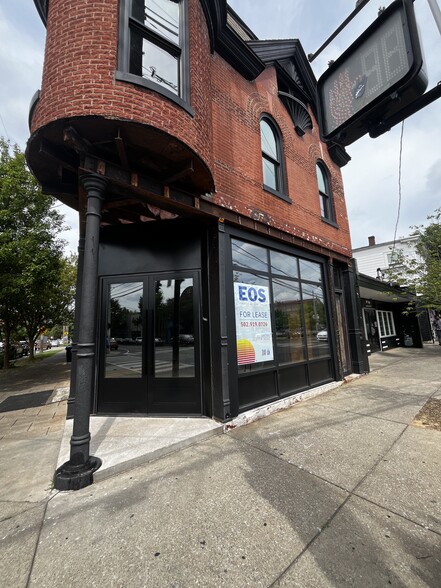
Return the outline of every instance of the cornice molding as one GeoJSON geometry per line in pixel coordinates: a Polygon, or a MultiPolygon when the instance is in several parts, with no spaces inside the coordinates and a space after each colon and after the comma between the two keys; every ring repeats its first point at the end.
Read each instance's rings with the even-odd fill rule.
{"type": "Polygon", "coordinates": [[[34,3],[38,13],[44,25],[46,26],[47,18],[48,4],[48,0],[34,0],[34,3]]]}
{"type": "Polygon", "coordinates": [[[228,8],[226,0],[200,0],[206,19],[210,37],[211,51],[215,51],[229,63],[247,80],[253,80],[265,69],[265,65],[259,57],[239,35],[228,26],[227,21],[227,15],[228,13],[241,24],[243,24],[245,31],[249,34],[254,36],[253,34],[232,10],[228,8]]]}

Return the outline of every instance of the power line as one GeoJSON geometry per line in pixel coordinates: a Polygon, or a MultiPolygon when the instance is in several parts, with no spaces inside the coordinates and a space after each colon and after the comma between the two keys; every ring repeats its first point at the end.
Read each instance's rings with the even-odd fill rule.
{"type": "Polygon", "coordinates": [[[7,131],[6,126],[0,112],[0,119],[2,123],[6,136],[8,141],[10,142],[11,140],[7,131]]]}
{"type": "Polygon", "coordinates": [[[402,194],[401,176],[402,178],[402,153],[403,145],[404,123],[404,119],[402,122],[400,141],[399,160],[398,183],[398,206],[397,217],[394,234],[393,244],[392,251],[392,256],[395,251],[397,231],[400,217],[402,194]]]}

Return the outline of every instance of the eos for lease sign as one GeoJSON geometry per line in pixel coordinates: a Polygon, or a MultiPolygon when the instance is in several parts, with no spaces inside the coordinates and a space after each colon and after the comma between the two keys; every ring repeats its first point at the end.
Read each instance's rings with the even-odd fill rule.
{"type": "Polygon", "coordinates": [[[236,282],[234,286],[236,326],[237,347],[238,365],[251,364],[273,360],[272,334],[269,295],[269,287],[236,282]]]}

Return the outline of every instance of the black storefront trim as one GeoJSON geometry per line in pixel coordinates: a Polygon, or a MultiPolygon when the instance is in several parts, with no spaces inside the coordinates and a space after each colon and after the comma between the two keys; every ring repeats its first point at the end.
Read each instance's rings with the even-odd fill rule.
{"type": "MultiPolygon", "coordinates": [[[[230,388],[230,398],[233,417],[244,411],[276,401],[304,391],[310,388],[334,381],[337,373],[335,336],[332,331],[333,326],[331,309],[330,288],[327,269],[327,258],[265,238],[234,227],[225,226],[224,232],[228,238],[228,245],[225,249],[225,268],[226,282],[225,286],[228,328],[230,344],[228,349],[229,365],[229,383],[238,383],[230,388]],[[325,356],[287,365],[278,365],[276,361],[270,366],[248,374],[239,373],[237,363],[234,291],[233,273],[237,268],[233,269],[231,240],[235,238],[295,257],[320,264],[322,268],[322,284],[328,327],[330,331],[330,338],[331,354],[325,356]],[[298,379],[291,387],[287,382],[286,374],[290,371],[298,373],[298,379]],[[311,369],[314,365],[317,369],[316,373],[311,369]]],[[[250,271],[247,267],[241,271],[250,271]]],[[[268,278],[272,277],[269,271],[268,278]]]]}

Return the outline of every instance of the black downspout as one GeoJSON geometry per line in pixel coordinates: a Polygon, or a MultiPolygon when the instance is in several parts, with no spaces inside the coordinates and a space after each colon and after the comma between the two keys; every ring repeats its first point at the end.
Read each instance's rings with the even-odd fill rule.
{"type": "Polygon", "coordinates": [[[338,325],[336,315],[336,300],[334,274],[334,265],[332,259],[328,259],[328,263],[326,264],[327,272],[327,284],[328,298],[330,305],[330,316],[332,324],[332,329],[328,329],[328,335],[331,339],[334,351],[333,354],[333,360],[335,376],[335,380],[342,380],[344,376],[343,372],[342,361],[341,362],[342,355],[340,347],[340,340],[343,335],[338,332],[338,325]]]}
{"type": "Polygon", "coordinates": [[[78,490],[93,483],[93,474],[101,465],[101,460],[90,455],[90,410],[94,387],[96,356],[96,313],[98,297],[98,262],[101,210],[107,182],[100,176],[92,174],[84,174],[80,179],[86,191],[87,200],[86,223],[84,246],[84,261],[82,275],[81,299],[76,370],[76,383],[73,428],[73,432],[70,443],[70,460],[55,471],[54,487],[59,490],[78,490]]]}
{"type": "Polygon", "coordinates": [[[352,267],[348,266],[343,270],[344,292],[347,314],[348,332],[351,357],[352,372],[361,374],[370,372],[366,343],[363,333],[363,325],[361,303],[358,281],[356,270],[356,260],[352,259],[352,267]]]}

